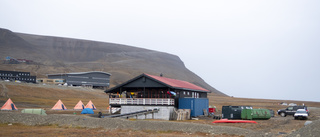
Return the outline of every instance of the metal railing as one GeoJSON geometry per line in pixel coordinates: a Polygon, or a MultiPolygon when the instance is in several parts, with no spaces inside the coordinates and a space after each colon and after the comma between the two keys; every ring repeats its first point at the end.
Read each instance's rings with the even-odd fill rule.
{"type": "Polygon", "coordinates": [[[135,99],[131,98],[110,98],[109,100],[109,104],[113,104],[126,105],[174,105],[174,99],[164,98],[133,98],[135,99]]]}
{"type": "Polygon", "coordinates": [[[106,117],[114,118],[117,117],[124,117],[122,116],[131,117],[136,116],[136,119],[138,119],[138,116],[141,115],[145,114],[145,119],[147,119],[147,114],[151,114],[150,113],[152,114],[152,119],[154,119],[154,113],[159,111],[159,108],[153,108],[155,109],[150,109],[137,111],[123,114],[119,114],[107,116],[106,117]]]}

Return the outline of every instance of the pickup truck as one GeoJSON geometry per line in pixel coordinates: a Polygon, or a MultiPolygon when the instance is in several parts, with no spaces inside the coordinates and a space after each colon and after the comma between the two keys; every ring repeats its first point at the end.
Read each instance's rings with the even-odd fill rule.
{"type": "Polygon", "coordinates": [[[278,113],[277,111],[278,115],[282,115],[280,116],[285,117],[288,115],[294,115],[297,111],[299,109],[305,109],[309,115],[309,112],[307,108],[307,106],[289,106],[288,108],[279,110],[278,109],[278,113]]]}

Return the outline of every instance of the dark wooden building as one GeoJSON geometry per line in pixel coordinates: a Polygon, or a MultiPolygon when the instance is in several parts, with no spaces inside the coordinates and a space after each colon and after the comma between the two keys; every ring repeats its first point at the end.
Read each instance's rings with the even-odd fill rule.
{"type": "Polygon", "coordinates": [[[32,76],[31,77],[30,72],[26,72],[12,71],[6,71],[0,70],[0,79],[3,80],[18,81],[26,82],[31,83],[36,83],[36,76],[32,76]]]}
{"type": "Polygon", "coordinates": [[[52,74],[48,74],[48,78],[51,79],[64,79],[64,80],[68,85],[79,86],[89,86],[94,88],[109,87],[110,79],[111,74],[104,72],[97,71],[94,71],[90,72],[86,72],[70,73],[52,74]]]}
{"type": "Polygon", "coordinates": [[[175,79],[168,78],[160,76],[156,76],[148,74],[142,74],[128,81],[110,89],[105,91],[109,96],[109,102],[110,106],[114,107],[131,106],[155,106],[153,107],[162,106],[171,106],[176,109],[191,109],[191,116],[196,116],[203,115],[203,109],[208,109],[208,101],[207,96],[208,90],[201,87],[188,82],[175,79]]]}

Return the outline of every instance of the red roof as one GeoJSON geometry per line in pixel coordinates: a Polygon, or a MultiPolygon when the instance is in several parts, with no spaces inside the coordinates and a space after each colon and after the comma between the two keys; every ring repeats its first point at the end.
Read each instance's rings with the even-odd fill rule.
{"type": "Polygon", "coordinates": [[[186,81],[179,80],[167,78],[165,77],[156,76],[148,74],[144,74],[146,75],[157,80],[166,84],[173,87],[180,88],[195,90],[197,90],[209,92],[208,90],[193,84],[186,81]]]}

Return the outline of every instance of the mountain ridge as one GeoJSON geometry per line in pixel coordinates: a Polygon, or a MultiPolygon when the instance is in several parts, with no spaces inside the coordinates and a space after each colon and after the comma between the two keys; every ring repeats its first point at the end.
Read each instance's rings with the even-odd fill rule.
{"type": "Polygon", "coordinates": [[[0,46],[1,50],[0,58],[4,59],[7,56],[30,59],[38,63],[25,65],[19,64],[1,64],[0,69],[11,69],[22,71],[28,71],[39,77],[46,77],[47,74],[54,73],[84,72],[87,71],[104,71],[112,74],[111,81],[111,86],[117,85],[143,73],[158,75],[161,73],[166,77],[187,81],[207,89],[218,95],[226,95],[208,84],[201,78],[185,67],[183,61],[177,56],[172,54],[126,45],[112,43],[61,37],[48,36],[20,33],[13,32],[9,30],[0,28],[0,46]]]}

